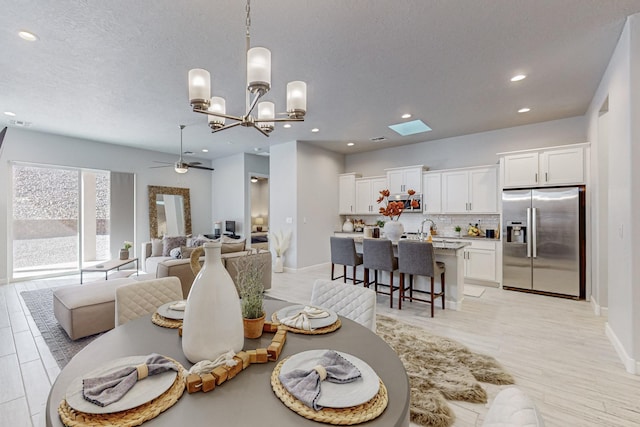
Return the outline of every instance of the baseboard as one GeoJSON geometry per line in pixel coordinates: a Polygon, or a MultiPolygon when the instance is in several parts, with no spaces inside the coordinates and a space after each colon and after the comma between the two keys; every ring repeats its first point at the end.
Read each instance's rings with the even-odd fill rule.
{"type": "Polygon", "coordinates": [[[597,301],[593,295],[591,295],[590,300],[590,302],[593,308],[594,314],[597,316],[604,317],[608,317],[608,308],[606,307],[602,307],[597,301]]]}
{"type": "Polygon", "coordinates": [[[462,306],[462,303],[464,299],[464,296],[460,301],[454,302],[456,301],[446,300],[445,301],[445,307],[448,309],[456,311],[460,311],[462,306]]]}
{"type": "Polygon", "coordinates": [[[640,362],[635,361],[634,359],[629,356],[618,338],[615,333],[611,328],[608,322],[605,325],[605,331],[606,335],[609,339],[617,353],[622,362],[625,367],[625,370],[630,373],[636,375],[640,374],[640,362]]]}
{"type": "Polygon", "coordinates": [[[0,285],[5,285],[9,283],[8,279],[6,278],[0,278],[0,285]]]}

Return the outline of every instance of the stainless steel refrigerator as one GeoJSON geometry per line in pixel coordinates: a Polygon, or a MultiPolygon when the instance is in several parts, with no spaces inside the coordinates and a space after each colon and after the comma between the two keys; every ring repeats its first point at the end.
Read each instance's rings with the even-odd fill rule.
{"type": "Polygon", "coordinates": [[[584,299],[584,187],[561,187],[555,188],[504,190],[502,195],[503,225],[502,229],[503,255],[503,287],[527,290],[535,292],[556,294],[584,299]]]}

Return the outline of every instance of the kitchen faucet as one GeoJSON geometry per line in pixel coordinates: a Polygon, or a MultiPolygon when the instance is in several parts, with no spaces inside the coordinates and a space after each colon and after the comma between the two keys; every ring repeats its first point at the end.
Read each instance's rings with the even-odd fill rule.
{"type": "Polygon", "coordinates": [[[425,218],[421,223],[420,230],[420,234],[419,236],[421,241],[424,240],[424,223],[428,221],[428,222],[432,223],[430,228],[436,229],[434,228],[436,227],[434,221],[428,218],[425,218]]]}

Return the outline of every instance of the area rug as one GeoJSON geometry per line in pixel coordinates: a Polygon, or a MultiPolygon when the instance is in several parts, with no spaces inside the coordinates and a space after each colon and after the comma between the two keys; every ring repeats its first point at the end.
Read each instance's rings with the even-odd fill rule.
{"type": "Polygon", "coordinates": [[[53,314],[53,293],[54,289],[47,288],[42,290],[24,291],[20,293],[35,323],[58,365],[62,369],[71,359],[75,354],[100,335],[98,334],[73,341],[68,336],[64,330],[58,323],[53,314]]]}
{"type": "Polygon", "coordinates": [[[444,399],[481,403],[487,403],[487,394],[478,381],[501,385],[514,383],[513,377],[503,369],[493,357],[472,352],[460,343],[450,339],[430,334],[421,328],[403,323],[389,317],[377,315],[377,332],[395,351],[402,361],[408,374],[411,390],[411,422],[423,426],[448,427],[455,422],[455,414],[444,399]]]}

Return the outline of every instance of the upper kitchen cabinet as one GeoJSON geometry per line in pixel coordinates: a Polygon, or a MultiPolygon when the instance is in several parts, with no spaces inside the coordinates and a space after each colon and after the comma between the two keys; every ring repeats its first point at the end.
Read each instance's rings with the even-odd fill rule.
{"type": "Polygon", "coordinates": [[[387,182],[386,177],[374,177],[370,178],[366,178],[356,179],[355,184],[355,199],[356,201],[355,214],[377,214],[379,210],[377,204],[377,200],[379,196],[379,192],[387,188],[387,182]]]}
{"type": "Polygon", "coordinates": [[[447,213],[495,213],[498,211],[497,204],[497,191],[498,187],[497,178],[497,167],[489,166],[487,167],[472,168],[448,171],[442,173],[442,212],[447,213]]]}
{"type": "Polygon", "coordinates": [[[427,172],[423,174],[422,189],[423,193],[422,201],[424,214],[437,214],[442,212],[442,174],[439,172],[427,172]]]}
{"type": "Polygon", "coordinates": [[[387,180],[388,188],[391,194],[407,193],[411,189],[415,190],[416,193],[421,194],[422,192],[422,176],[424,169],[424,165],[413,166],[400,168],[386,169],[387,173],[387,180]]]}
{"type": "Polygon", "coordinates": [[[574,184],[581,184],[585,183],[584,150],[586,144],[578,144],[570,146],[547,148],[543,150],[532,150],[510,153],[500,153],[503,157],[503,184],[504,188],[523,187],[535,187],[574,184]]]}
{"type": "Polygon", "coordinates": [[[356,202],[356,179],[361,175],[354,173],[339,174],[339,210],[338,214],[342,215],[355,214],[356,202]]]}

